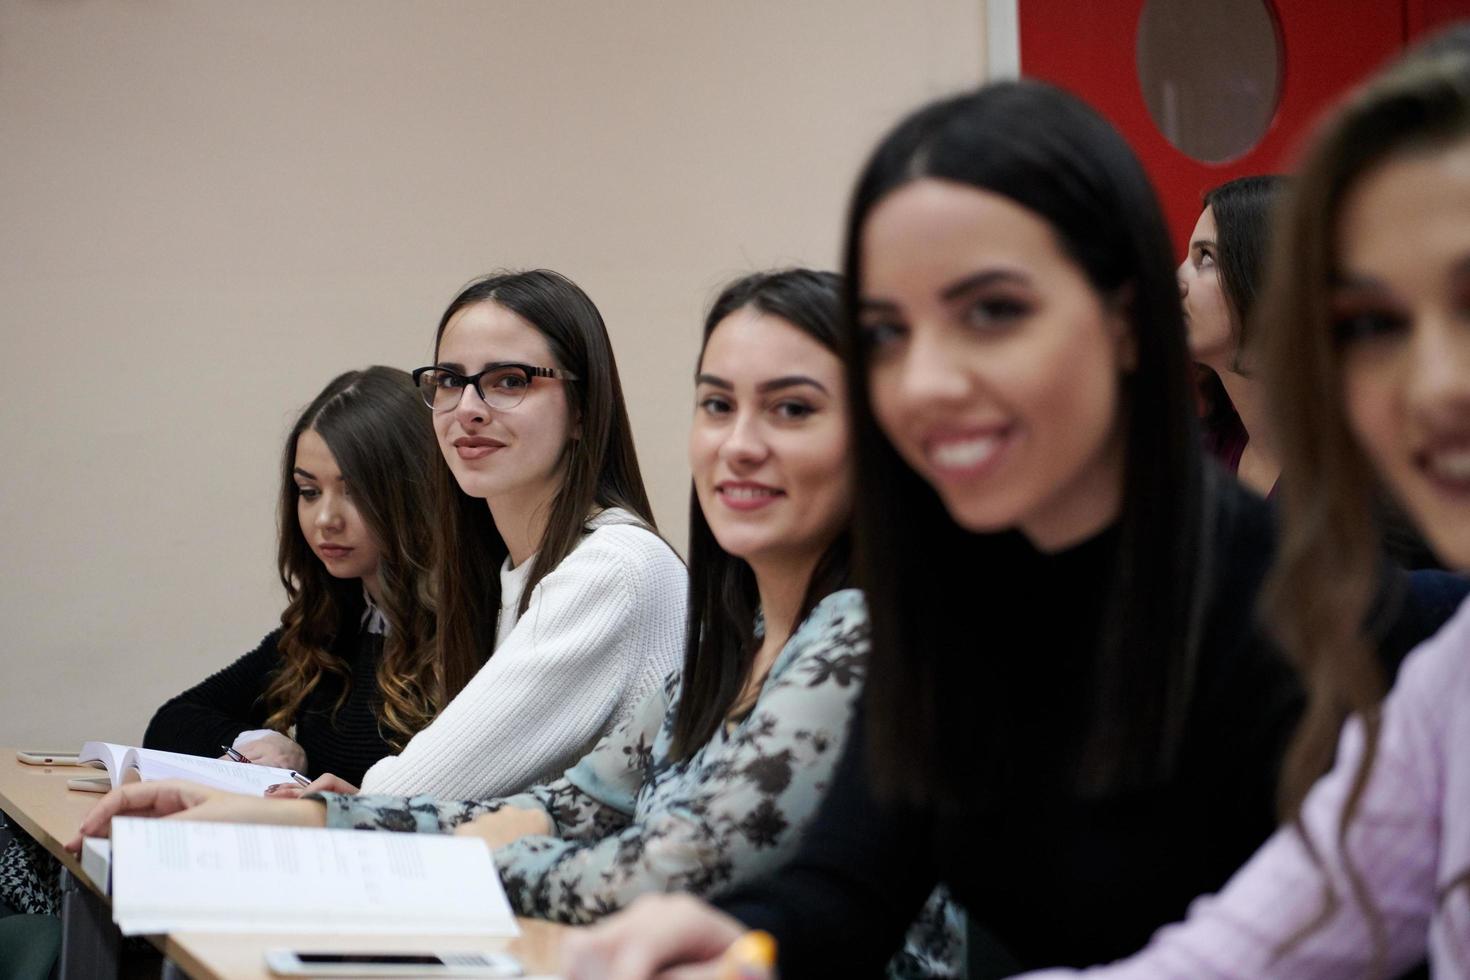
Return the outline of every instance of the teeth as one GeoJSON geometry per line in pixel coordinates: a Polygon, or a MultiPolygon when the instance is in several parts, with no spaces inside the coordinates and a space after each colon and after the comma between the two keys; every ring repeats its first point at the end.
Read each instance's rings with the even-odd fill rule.
{"type": "Polygon", "coordinates": [[[1000,447],[1001,439],[997,434],[970,440],[949,442],[930,448],[929,457],[935,465],[947,468],[971,467],[991,458],[1000,447]]]}
{"type": "Polygon", "coordinates": [[[727,497],[737,500],[747,500],[775,496],[777,491],[761,488],[738,487],[740,488],[728,487],[721,490],[727,497]]]}
{"type": "Polygon", "coordinates": [[[1430,470],[1436,475],[1446,479],[1458,481],[1470,480],[1470,450],[1436,452],[1429,456],[1428,462],[1430,470]]]}

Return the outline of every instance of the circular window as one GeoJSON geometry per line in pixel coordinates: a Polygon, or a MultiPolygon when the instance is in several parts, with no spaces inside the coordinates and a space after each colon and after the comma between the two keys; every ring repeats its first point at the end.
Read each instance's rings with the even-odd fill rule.
{"type": "Polygon", "coordinates": [[[1211,163],[1222,163],[1238,158],[1253,149],[1265,133],[1279,101],[1282,63],[1276,20],[1266,0],[1148,0],[1140,17],[1137,34],[1137,74],[1152,121],[1173,146],[1194,159],[1211,163]]]}

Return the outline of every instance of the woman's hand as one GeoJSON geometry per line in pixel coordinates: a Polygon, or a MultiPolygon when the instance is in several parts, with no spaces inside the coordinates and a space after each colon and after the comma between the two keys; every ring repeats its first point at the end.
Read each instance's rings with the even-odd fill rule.
{"type": "Polygon", "coordinates": [[[360,789],[337,776],[328,773],[320,776],[305,787],[292,783],[275,784],[267,788],[267,794],[271,800],[294,799],[310,793],[323,792],[331,792],[352,795],[360,794],[360,789]]]}
{"type": "Polygon", "coordinates": [[[457,827],[453,834],[460,836],[475,836],[485,840],[492,850],[506,845],[524,836],[542,836],[550,834],[552,830],[551,821],[543,811],[506,806],[493,812],[485,813],[457,827]]]}
{"type": "Polygon", "coordinates": [[[747,932],[744,924],[689,895],[670,895],[645,895],[626,909],[591,928],[576,931],[563,943],[562,969],[568,980],[644,980],[654,977],[684,980],[723,980],[724,976],[755,977],[761,973],[730,973],[722,959],[730,945],[747,932]]]}
{"type": "Polygon", "coordinates": [[[307,766],[307,754],[301,746],[283,734],[273,732],[249,742],[236,749],[253,764],[263,765],[300,771],[305,770],[307,766]]]}
{"type": "Polygon", "coordinates": [[[106,794],[84,818],[77,837],[65,845],[70,852],[79,853],[84,836],[109,836],[111,818],[118,816],[172,817],[189,820],[325,827],[325,807],[317,801],[295,801],[279,802],[227,792],[180,780],[166,780],[132,783],[119,787],[106,794]]]}

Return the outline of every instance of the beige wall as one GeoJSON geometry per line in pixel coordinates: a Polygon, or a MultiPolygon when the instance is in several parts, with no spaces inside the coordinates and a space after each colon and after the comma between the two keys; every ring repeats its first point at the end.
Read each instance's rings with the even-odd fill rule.
{"type": "Polygon", "coordinates": [[[740,272],[779,263],[834,264],[847,186],[875,137],[909,106],[980,79],[984,43],[979,0],[688,0],[681,2],[286,0],[216,3],[151,0],[0,0],[0,355],[3,365],[0,624],[0,744],[66,748],[89,736],[135,741],[156,704],[252,646],[276,621],[283,598],[273,570],[276,461],[290,417],[337,371],[376,362],[411,367],[428,361],[436,315],[464,281],[493,267],[546,265],[571,275],[597,300],[610,326],[658,519],[681,547],[686,523],[684,448],[698,319],[718,283],[740,272]]]}

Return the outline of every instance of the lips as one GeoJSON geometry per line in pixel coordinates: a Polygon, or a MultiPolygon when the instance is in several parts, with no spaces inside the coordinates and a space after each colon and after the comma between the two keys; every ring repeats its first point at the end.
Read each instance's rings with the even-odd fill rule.
{"type": "Polygon", "coordinates": [[[484,458],[505,447],[505,443],[489,437],[479,436],[462,436],[454,441],[453,445],[459,457],[463,460],[476,460],[484,458]]]}
{"type": "Polygon", "coordinates": [[[1011,442],[1009,428],[987,428],[975,430],[934,434],[923,440],[924,457],[936,476],[941,479],[973,479],[988,472],[998,463],[1003,451],[1011,442]]]}
{"type": "Polygon", "coordinates": [[[1446,489],[1458,492],[1470,492],[1470,441],[1457,441],[1452,444],[1445,444],[1431,447],[1417,454],[1419,465],[1434,482],[1446,489]]]}
{"type": "Polygon", "coordinates": [[[319,543],[317,547],[318,554],[325,560],[340,560],[350,555],[354,548],[349,546],[335,544],[319,543]]]}
{"type": "Polygon", "coordinates": [[[762,508],[785,496],[785,492],[777,488],[751,481],[723,481],[715,485],[715,492],[724,505],[734,510],[749,511],[762,508]]]}

